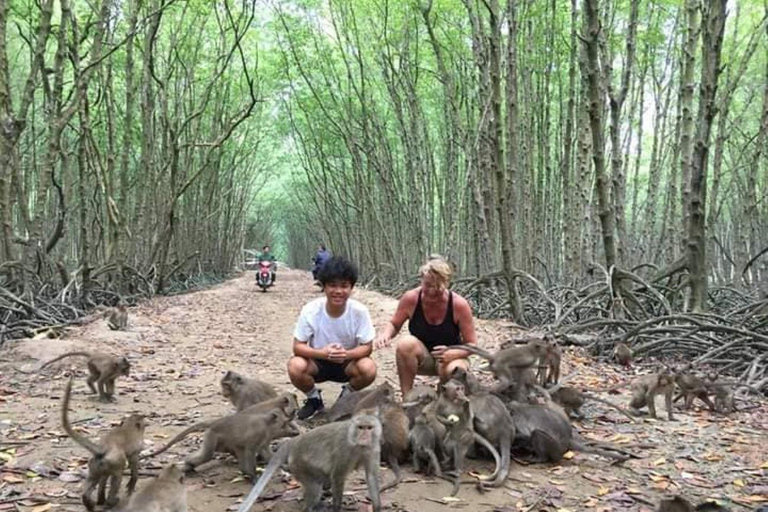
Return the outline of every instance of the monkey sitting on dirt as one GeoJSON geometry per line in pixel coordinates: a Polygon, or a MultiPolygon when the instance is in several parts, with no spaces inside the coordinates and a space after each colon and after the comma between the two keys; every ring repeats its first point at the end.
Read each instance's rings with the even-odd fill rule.
{"type": "Polygon", "coordinates": [[[126,330],[128,323],[128,315],[126,305],[120,303],[118,306],[110,311],[107,322],[108,327],[112,330],[126,330]]]}
{"type": "Polygon", "coordinates": [[[227,371],[220,381],[222,395],[229,400],[236,408],[238,412],[250,406],[269,399],[277,397],[277,393],[273,387],[269,384],[259,380],[247,378],[233,371],[227,371]]]}
{"type": "Polygon", "coordinates": [[[183,481],[183,472],[175,463],[165,466],[158,477],[131,496],[127,504],[119,509],[119,512],[187,512],[187,493],[183,481]]]}

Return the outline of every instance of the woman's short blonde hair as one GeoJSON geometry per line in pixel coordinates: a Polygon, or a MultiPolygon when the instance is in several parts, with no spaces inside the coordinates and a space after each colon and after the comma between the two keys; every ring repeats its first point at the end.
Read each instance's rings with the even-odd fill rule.
{"type": "Polygon", "coordinates": [[[434,277],[438,284],[443,288],[447,288],[450,282],[453,273],[450,265],[442,256],[436,255],[430,255],[425,264],[420,267],[419,271],[421,278],[428,274],[434,277]]]}

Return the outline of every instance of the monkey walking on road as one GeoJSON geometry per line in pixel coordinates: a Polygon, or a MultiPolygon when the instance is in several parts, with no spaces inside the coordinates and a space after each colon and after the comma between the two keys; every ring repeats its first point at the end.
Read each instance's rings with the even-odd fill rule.
{"type": "Polygon", "coordinates": [[[380,458],[382,427],[380,421],[375,415],[360,413],[355,415],[350,420],[325,424],[284,442],[273,456],[261,476],[239,508],[237,512],[248,512],[261,494],[269,481],[280,466],[286,464],[293,477],[301,483],[304,489],[304,512],[315,512],[320,503],[324,485],[330,482],[332,495],[332,512],[340,512],[344,487],[348,475],[352,470],[363,467],[374,512],[380,512],[381,504],[378,477],[380,458]]]}
{"type": "Polygon", "coordinates": [[[39,371],[54,363],[68,357],[80,356],[88,358],[86,363],[90,374],[87,380],[87,385],[94,394],[98,393],[100,400],[107,402],[113,400],[115,387],[114,384],[116,379],[121,376],[129,376],[131,366],[127,358],[114,356],[110,354],[100,352],[78,351],[72,351],[61,355],[43,364],[39,369],[39,371]]]}
{"type": "Polygon", "coordinates": [[[129,494],[133,492],[138,479],[138,468],[139,454],[143,446],[145,423],[144,417],[140,415],[132,415],[124,419],[120,425],[107,432],[98,443],[94,443],[75,431],[69,422],[68,415],[72,384],[71,377],[67,383],[62,403],[61,419],[64,431],[76,442],[93,454],[88,463],[88,474],[85,488],[82,494],[82,501],[87,510],[92,511],[94,507],[92,496],[93,490],[98,487],[97,505],[113,506],[117,504],[120,485],[126,463],[130,466],[131,475],[127,487],[129,494]],[[109,484],[109,495],[105,498],[105,491],[109,484]]]}

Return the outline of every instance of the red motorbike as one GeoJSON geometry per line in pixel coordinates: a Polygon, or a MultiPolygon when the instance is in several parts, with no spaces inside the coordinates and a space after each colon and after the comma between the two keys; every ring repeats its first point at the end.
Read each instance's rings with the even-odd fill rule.
{"type": "Polygon", "coordinates": [[[273,286],[274,279],[273,278],[272,263],[268,261],[261,261],[258,265],[258,270],[256,274],[256,281],[257,285],[261,288],[263,292],[266,292],[269,287],[273,286]]]}

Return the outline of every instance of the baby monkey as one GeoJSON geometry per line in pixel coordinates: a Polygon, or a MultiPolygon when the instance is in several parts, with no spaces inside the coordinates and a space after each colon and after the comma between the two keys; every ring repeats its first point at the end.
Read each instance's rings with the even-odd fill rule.
{"type": "Polygon", "coordinates": [[[132,495],[128,503],[120,512],[187,512],[187,493],[183,481],[183,472],[175,463],[165,466],[159,476],[151,482],[132,495]]]}
{"type": "Polygon", "coordinates": [[[428,475],[433,474],[438,477],[442,476],[441,468],[436,455],[437,439],[435,433],[429,425],[425,415],[422,413],[415,417],[415,423],[409,433],[409,439],[412,456],[412,460],[413,466],[416,472],[423,472],[428,475]]]}
{"type": "Polygon", "coordinates": [[[125,304],[119,304],[116,308],[112,309],[108,317],[107,323],[108,327],[112,330],[126,330],[128,323],[128,316],[127,309],[125,304]]]}

